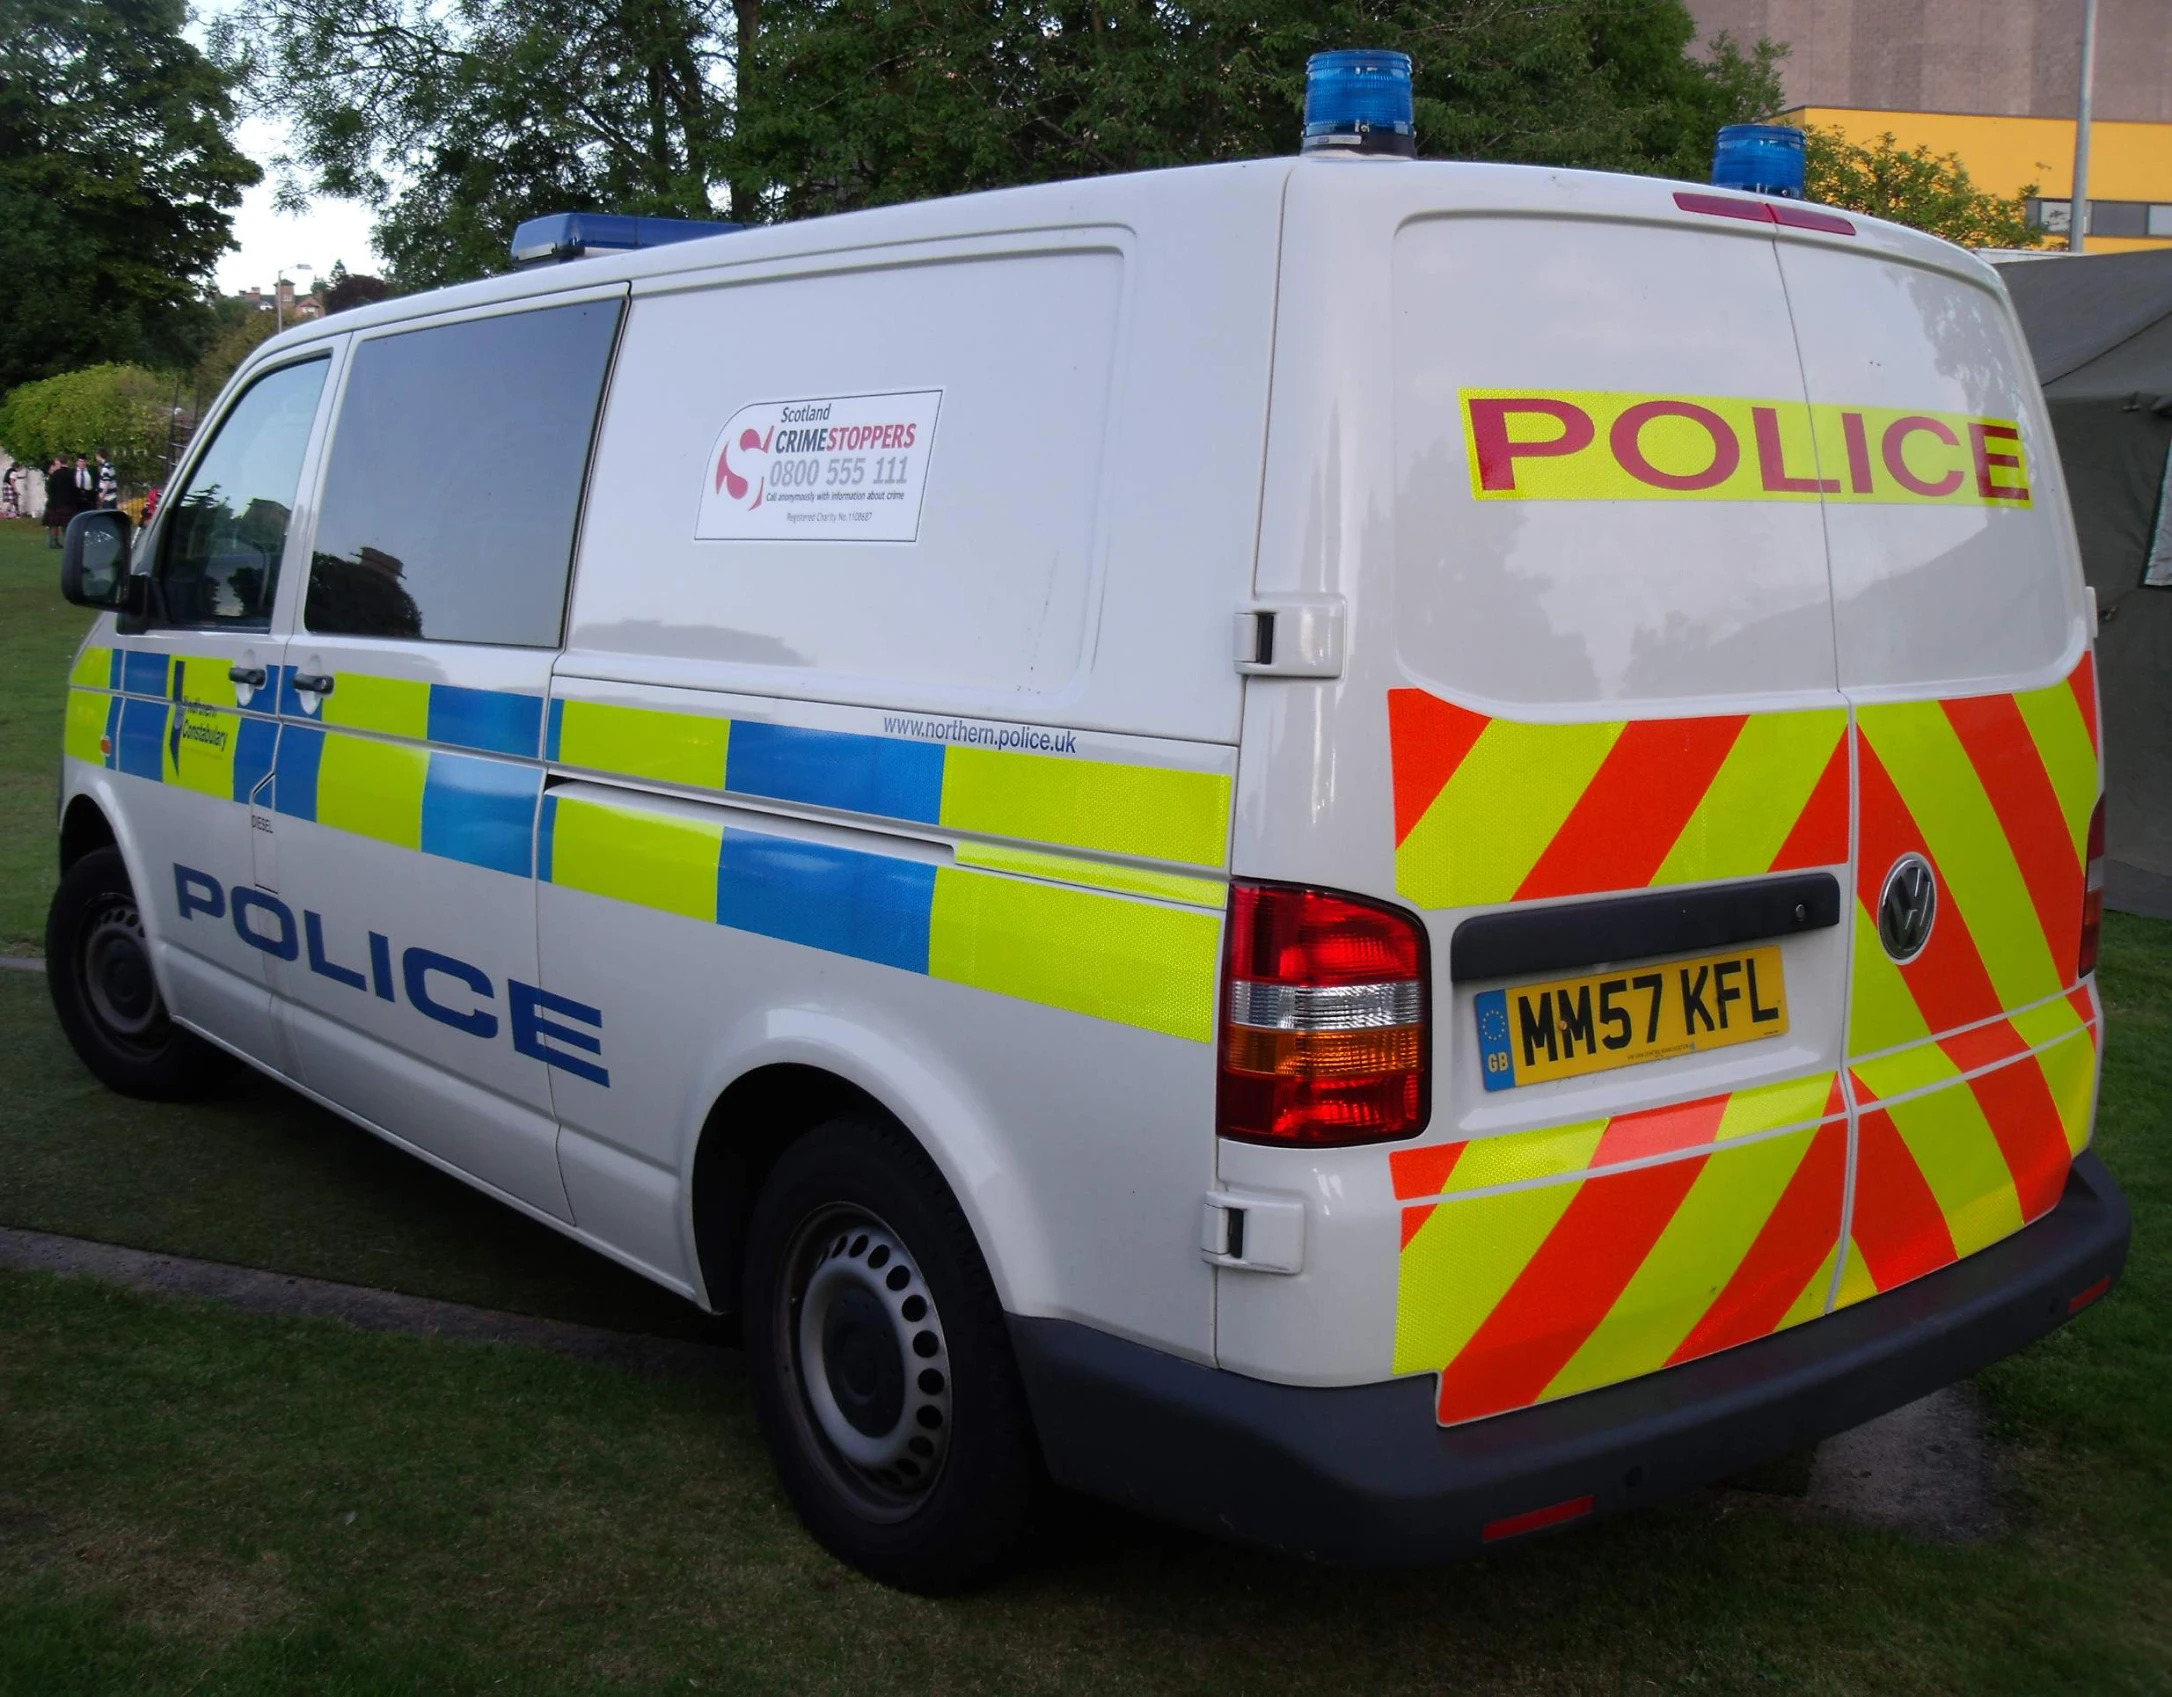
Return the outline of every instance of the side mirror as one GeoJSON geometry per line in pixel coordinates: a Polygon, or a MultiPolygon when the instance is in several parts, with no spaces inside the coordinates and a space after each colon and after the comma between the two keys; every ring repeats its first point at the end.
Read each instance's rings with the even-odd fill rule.
{"type": "Polygon", "coordinates": [[[103,609],[123,608],[130,598],[129,571],[131,524],[127,514],[111,508],[81,512],[72,519],[65,534],[60,586],[63,597],[73,604],[103,609]]]}

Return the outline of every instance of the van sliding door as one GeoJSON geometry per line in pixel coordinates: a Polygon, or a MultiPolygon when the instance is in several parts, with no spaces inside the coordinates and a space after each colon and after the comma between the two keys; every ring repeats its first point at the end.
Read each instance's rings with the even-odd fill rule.
{"type": "Polygon", "coordinates": [[[570,1217],[557,1171],[549,1070],[533,1038],[537,985],[533,873],[546,691],[557,646],[591,436],[624,302],[618,293],[384,332],[357,340],[336,422],[307,589],[282,684],[278,801],[282,894],[300,926],[300,958],[286,970],[288,1015],[304,1081],[399,1137],[536,1208],[570,1217]]]}

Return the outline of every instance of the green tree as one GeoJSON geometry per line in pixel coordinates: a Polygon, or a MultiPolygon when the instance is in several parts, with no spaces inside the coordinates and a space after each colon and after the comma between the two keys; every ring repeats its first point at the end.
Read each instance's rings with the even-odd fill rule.
{"type": "Polygon", "coordinates": [[[399,288],[419,287],[505,268],[505,240],[520,217],[563,208],[771,220],[1037,180],[1292,152],[1300,129],[1305,56],[1322,47],[1357,43],[1405,48],[1417,61],[1421,146],[1428,154],[1704,175],[1716,126],[1774,108],[1780,97],[1769,44],[1745,54],[1724,37],[1693,59],[1694,24],[1681,0],[1189,0],[916,0],[450,0],[251,0],[220,39],[295,127],[292,192],[356,196],[380,209],[376,241],[399,288]]]}
{"type": "Polygon", "coordinates": [[[137,365],[105,364],[18,386],[0,400],[0,448],[21,463],[42,466],[55,456],[108,451],[124,483],[139,484],[157,475],[165,460],[176,383],[137,365]]]}
{"type": "Polygon", "coordinates": [[[216,305],[217,327],[205,351],[191,372],[192,411],[211,400],[252,351],[276,332],[275,313],[260,309],[237,297],[224,297],[216,305]]]}
{"type": "Polygon", "coordinates": [[[1867,145],[1852,141],[1837,130],[1812,126],[1806,133],[1806,194],[1810,200],[1857,211],[1920,229],[1965,247],[2031,248],[2040,245],[2046,233],[2029,225],[2025,203],[2039,191],[2033,182],[2007,198],[1978,188],[1957,154],[1934,154],[1926,145],[1904,151],[1891,131],[1867,145]]]}
{"type": "Polygon", "coordinates": [[[521,218],[545,211],[605,209],[688,217],[719,216],[733,112],[730,73],[735,24],[730,6],[706,0],[300,0],[251,0],[218,30],[217,45],[291,122],[295,148],[286,199],[322,193],[363,200],[381,213],[373,238],[397,288],[411,289],[503,270],[509,231],[521,218]]]}
{"type": "Polygon", "coordinates": [[[1776,50],[1764,44],[1747,56],[1723,36],[1703,61],[1688,56],[1696,26],[1678,0],[1560,0],[1521,6],[1494,0],[1329,0],[1198,0],[1182,10],[1148,0],[1045,6],[1001,0],[931,0],[910,9],[878,0],[768,0],[751,62],[752,89],[780,95],[748,102],[737,140],[745,174],[766,180],[772,212],[794,216],[1028,181],[1292,152],[1301,130],[1305,59],[1315,50],[1353,44],[1403,49],[1414,57],[1417,132],[1421,154],[1704,176],[1716,127],[1777,105],[1776,50]]]}
{"type": "Polygon", "coordinates": [[[234,119],[233,79],[184,38],[184,0],[0,0],[0,390],[104,358],[186,365],[210,326],[200,296],[217,259],[231,244],[231,210],[261,172],[233,147],[227,132],[234,119]]]}

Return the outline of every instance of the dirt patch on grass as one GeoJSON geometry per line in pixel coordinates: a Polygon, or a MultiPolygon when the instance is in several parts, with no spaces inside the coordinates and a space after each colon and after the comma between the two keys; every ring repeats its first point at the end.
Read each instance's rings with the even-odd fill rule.
{"type": "Polygon", "coordinates": [[[111,1598],[125,1618],[160,1634],[175,1636],[213,1650],[288,1615],[295,1605],[285,1557],[268,1549],[245,1561],[224,1560],[179,1547],[175,1541],[134,1524],[43,1513],[17,1505],[0,1505],[0,1571],[21,1578],[45,1576],[73,1595],[98,1594],[111,1598]]]}
{"type": "Polygon", "coordinates": [[[742,1368],[739,1352],[719,1345],[625,1333],[346,1284],[127,1248],[63,1235],[0,1227],[0,1265],[94,1277],[152,1293],[198,1296],[253,1312],[331,1317],[362,1329],[528,1345],[640,1372],[690,1378],[735,1377],[742,1368]]]}

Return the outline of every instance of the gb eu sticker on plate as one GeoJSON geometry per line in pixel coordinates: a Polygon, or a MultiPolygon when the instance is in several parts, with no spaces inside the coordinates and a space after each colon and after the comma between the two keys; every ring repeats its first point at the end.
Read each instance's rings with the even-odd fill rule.
{"type": "Polygon", "coordinates": [[[1484,1082],[1488,1092],[1575,1076],[1781,1035],[1789,1028],[1780,948],[1764,946],[1644,967],[1628,967],[1603,974],[1483,992],[1474,998],[1484,1082]]]}

